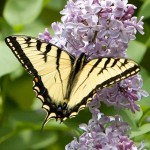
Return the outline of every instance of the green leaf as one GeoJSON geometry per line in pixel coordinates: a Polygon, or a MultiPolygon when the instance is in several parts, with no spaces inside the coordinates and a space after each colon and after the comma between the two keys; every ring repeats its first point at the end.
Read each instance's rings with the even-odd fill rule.
{"type": "Polygon", "coordinates": [[[149,37],[150,33],[150,26],[149,22],[146,22],[145,20],[143,28],[144,28],[143,32],[144,30],[144,35],[143,35],[139,33],[136,34],[136,41],[140,41],[142,43],[146,45],[144,46],[148,46],[150,44],[149,39],[150,41],[150,35],[149,37]]]}
{"type": "Polygon", "coordinates": [[[32,137],[29,139],[31,139],[30,142],[31,146],[29,147],[32,149],[36,149],[34,150],[40,149],[52,144],[53,143],[57,140],[57,138],[56,133],[55,135],[53,131],[47,131],[49,132],[46,131],[42,133],[42,138],[40,132],[38,133],[34,133],[32,137]],[[34,137],[33,139],[31,138],[34,137]]]}
{"type": "Polygon", "coordinates": [[[139,127],[137,131],[132,131],[130,135],[131,138],[145,134],[149,132],[150,132],[150,123],[146,123],[148,124],[144,124],[143,126],[139,127]]]}
{"type": "Polygon", "coordinates": [[[78,126],[82,123],[86,123],[87,125],[89,119],[90,121],[91,118],[91,114],[88,109],[83,109],[85,110],[80,111],[78,115],[75,117],[68,119],[64,121],[64,124],[71,128],[76,129],[80,127],[78,126]]]}
{"type": "MultiPolygon", "coordinates": [[[[141,89],[146,90],[150,95],[150,75],[147,71],[146,69],[142,68],[140,73],[143,79],[143,88],[141,89]]],[[[142,99],[139,103],[143,111],[145,111],[149,109],[150,107],[150,96],[149,96],[145,98],[142,98],[142,99]]]]}
{"type": "Polygon", "coordinates": [[[0,58],[1,56],[0,63],[0,77],[11,72],[15,70],[19,67],[19,63],[11,51],[6,45],[4,42],[0,41],[0,58]]]}
{"type": "Polygon", "coordinates": [[[18,78],[9,84],[8,89],[12,89],[7,91],[7,92],[10,98],[18,104],[20,108],[25,109],[26,109],[30,108],[33,102],[35,96],[35,92],[33,92],[32,87],[32,80],[33,79],[29,78],[28,74],[25,74],[25,76],[20,76],[22,77],[18,78]]]}
{"type": "Polygon", "coordinates": [[[131,128],[133,130],[138,129],[137,124],[141,118],[143,114],[143,112],[141,111],[138,112],[138,111],[134,113],[126,109],[125,110],[121,110],[120,113],[120,114],[123,118],[123,120],[127,122],[131,128]]]}
{"type": "Polygon", "coordinates": [[[43,10],[40,15],[40,18],[42,22],[44,22],[45,25],[49,27],[50,25],[50,23],[58,21],[60,21],[61,16],[59,12],[53,9],[46,8],[44,9],[43,10]],[[50,14],[49,13],[51,14],[50,18],[49,15],[46,14],[50,14]]]}
{"type": "Polygon", "coordinates": [[[51,8],[49,9],[60,10],[58,11],[62,10],[64,6],[67,2],[67,0],[59,1],[61,0],[52,0],[48,3],[47,7],[51,8]]]}
{"type": "Polygon", "coordinates": [[[42,134],[40,131],[33,131],[29,129],[24,129],[24,130],[13,132],[12,133],[10,137],[4,141],[0,143],[0,149],[3,150],[8,150],[12,149],[19,150],[25,150],[30,149],[35,150],[43,148],[53,143],[57,140],[57,135],[53,132],[48,131],[44,132],[43,130],[42,134]]]}
{"type": "Polygon", "coordinates": [[[20,1],[16,0],[8,0],[6,3],[5,8],[4,6],[4,11],[3,13],[4,17],[8,23],[12,26],[20,26],[31,23],[32,22],[37,18],[41,11],[42,7],[42,0],[24,0],[20,1]]]}
{"type": "Polygon", "coordinates": [[[13,30],[12,29],[4,19],[5,18],[0,18],[0,40],[4,40],[4,39],[7,35],[11,35],[13,32],[13,30]]]}
{"type": "Polygon", "coordinates": [[[145,0],[145,1],[140,10],[138,14],[138,16],[144,16],[145,19],[148,19],[150,16],[150,12],[149,14],[150,9],[149,11],[150,7],[150,1],[149,0],[145,0]]]}
{"type": "Polygon", "coordinates": [[[38,20],[35,21],[31,24],[26,25],[22,31],[20,31],[22,32],[18,34],[31,36],[38,37],[38,33],[43,32],[44,32],[45,26],[42,21],[38,20]]]}
{"type": "Polygon", "coordinates": [[[143,58],[145,53],[146,53],[146,47],[143,43],[136,41],[132,41],[129,43],[129,47],[128,48],[127,53],[129,57],[130,58],[138,62],[138,63],[142,61],[143,58]]]}
{"type": "Polygon", "coordinates": [[[8,118],[7,120],[9,128],[11,126],[13,128],[22,128],[29,127],[33,129],[41,129],[44,117],[44,113],[40,107],[38,112],[37,110],[35,111],[30,111],[32,110],[26,111],[24,111],[17,108],[12,109],[11,107],[11,111],[10,109],[8,113],[7,113],[9,117],[8,118]]]}

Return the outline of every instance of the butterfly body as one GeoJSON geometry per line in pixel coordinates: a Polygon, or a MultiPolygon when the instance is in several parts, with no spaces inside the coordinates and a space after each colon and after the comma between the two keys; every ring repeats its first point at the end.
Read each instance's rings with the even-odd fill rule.
{"type": "Polygon", "coordinates": [[[136,74],[140,70],[138,65],[133,61],[128,59],[122,58],[99,58],[91,60],[87,60],[86,56],[83,52],[78,58],[76,58],[67,52],[50,43],[45,42],[38,39],[27,36],[10,36],[5,39],[6,44],[8,45],[20,62],[28,72],[30,74],[34,77],[33,82],[33,90],[37,93],[37,97],[42,101],[43,105],[42,107],[46,110],[47,114],[45,121],[45,123],[52,118],[59,119],[62,121],[68,118],[73,117],[77,115],[78,111],[84,108],[88,101],[90,101],[95,91],[111,85],[124,79],[136,74]]]}

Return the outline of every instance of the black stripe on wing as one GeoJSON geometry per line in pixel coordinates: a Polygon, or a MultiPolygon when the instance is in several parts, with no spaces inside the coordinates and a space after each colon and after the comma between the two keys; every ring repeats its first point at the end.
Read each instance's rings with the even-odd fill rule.
{"type": "MultiPolygon", "coordinates": [[[[13,36],[8,36],[10,37],[5,38],[5,41],[8,46],[12,51],[19,61],[28,72],[28,73],[32,75],[36,75],[38,74],[36,70],[32,64],[32,63],[29,58],[28,58],[24,52],[24,51],[21,47],[21,46],[17,40],[17,37],[13,36]]],[[[32,38],[25,36],[27,37],[23,37],[19,36],[24,39],[25,43],[22,44],[27,44],[28,47],[30,47],[31,42],[32,44],[31,40],[32,38]]],[[[36,47],[37,51],[39,49],[39,45],[41,45],[41,41],[37,40],[36,41],[36,47]]]]}
{"type": "Polygon", "coordinates": [[[51,44],[47,44],[45,52],[43,53],[44,57],[44,61],[47,62],[47,53],[49,53],[51,49],[52,44],[51,46],[51,44]]]}
{"type": "Polygon", "coordinates": [[[102,83],[103,84],[97,85],[96,89],[101,89],[105,87],[107,87],[115,83],[127,78],[132,76],[138,73],[140,70],[138,66],[133,66],[133,67],[128,69],[120,74],[110,78],[102,83]]]}

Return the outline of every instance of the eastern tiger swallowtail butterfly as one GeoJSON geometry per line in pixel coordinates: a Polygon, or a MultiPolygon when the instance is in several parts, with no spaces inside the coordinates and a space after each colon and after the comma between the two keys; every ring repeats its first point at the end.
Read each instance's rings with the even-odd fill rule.
{"type": "Polygon", "coordinates": [[[33,90],[36,92],[37,96],[43,103],[42,108],[46,109],[47,115],[44,124],[51,118],[59,119],[62,121],[68,118],[76,116],[79,111],[84,108],[87,102],[91,100],[97,89],[101,89],[109,86],[117,82],[136,74],[140,69],[138,65],[134,61],[124,58],[99,58],[91,60],[87,60],[86,55],[83,53],[77,58],[65,51],[50,43],[45,42],[33,37],[15,35],[17,36],[10,36],[5,39],[6,43],[24,67],[33,77],[33,90]]]}

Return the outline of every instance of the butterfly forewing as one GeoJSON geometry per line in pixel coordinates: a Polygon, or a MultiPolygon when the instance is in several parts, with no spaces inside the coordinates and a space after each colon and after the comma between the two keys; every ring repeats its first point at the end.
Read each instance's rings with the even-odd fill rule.
{"type": "Polygon", "coordinates": [[[34,76],[40,76],[44,86],[48,91],[48,93],[53,101],[54,103],[59,104],[64,98],[65,92],[66,94],[66,89],[70,73],[72,68],[72,64],[74,60],[68,53],[60,49],[55,46],[45,42],[38,40],[38,39],[25,36],[11,36],[6,38],[6,43],[11,49],[16,56],[28,72],[34,76]]]}

